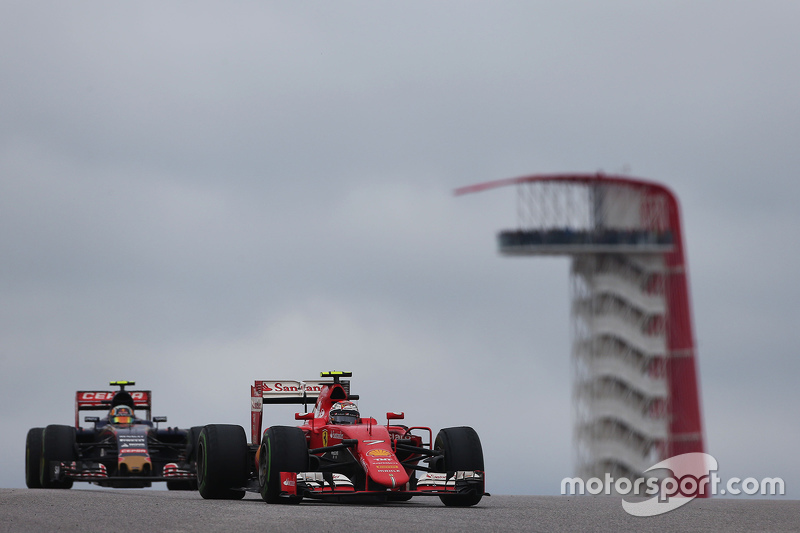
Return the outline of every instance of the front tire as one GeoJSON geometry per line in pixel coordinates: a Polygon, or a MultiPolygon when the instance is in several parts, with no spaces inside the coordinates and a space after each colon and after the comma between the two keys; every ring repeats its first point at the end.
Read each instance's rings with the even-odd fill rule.
{"type": "Polygon", "coordinates": [[[243,427],[235,425],[219,424],[205,426],[199,436],[197,448],[197,475],[198,489],[202,497],[206,499],[228,499],[233,500],[243,498],[245,493],[244,487],[247,481],[247,446],[246,437],[243,427]]]}
{"type": "Polygon", "coordinates": [[[27,434],[26,441],[25,472],[25,477],[26,485],[29,489],[42,488],[41,479],[41,470],[43,438],[43,434],[44,428],[31,428],[27,434]]]}
{"type": "MultiPolygon", "coordinates": [[[[473,427],[454,427],[443,429],[438,433],[433,447],[444,454],[443,463],[439,465],[440,471],[452,475],[457,471],[484,471],[484,463],[481,442],[473,427]]],[[[476,505],[482,498],[484,491],[484,486],[482,481],[480,486],[465,494],[440,495],[440,499],[446,506],[463,507],[476,505]]]]}
{"type": "Polygon", "coordinates": [[[302,495],[288,495],[281,496],[282,491],[281,482],[281,472],[290,472],[295,473],[307,471],[309,467],[308,447],[305,435],[300,428],[288,426],[273,426],[266,430],[260,450],[258,468],[259,478],[259,491],[264,501],[268,503],[278,503],[297,504],[303,499],[302,495]]]}
{"type": "Polygon", "coordinates": [[[49,425],[43,431],[40,467],[40,482],[42,488],[70,489],[73,485],[73,480],[69,479],[57,480],[51,480],[52,462],[70,463],[76,460],[76,432],[74,427],[62,425],[49,425]]]}

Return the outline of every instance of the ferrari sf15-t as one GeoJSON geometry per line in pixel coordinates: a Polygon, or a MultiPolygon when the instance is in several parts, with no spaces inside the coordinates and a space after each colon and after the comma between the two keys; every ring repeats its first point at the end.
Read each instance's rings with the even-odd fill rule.
{"type": "Polygon", "coordinates": [[[205,426],[200,433],[197,456],[198,489],[205,499],[241,499],[247,491],[256,492],[268,503],[298,503],[304,498],[334,501],[404,501],[416,496],[438,496],[446,506],[473,506],[485,495],[484,460],[480,439],[472,427],[453,427],[440,430],[434,440],[430,427],[401,425],[404,413],[387,412],[387,424],[379,424],[375,418],[361,416],[355,403],[359,396],[350,393],[349,372],[329,372],[320,374],[326,380],[304,381],[257,381],[251,388],[251,444],[241,426],[218,424],[205,426]],[[264,404],[291,404],[314,405],[313,412],[297,413],[294,418],[303,422],[300,426],[271,426],[261,433],[264,404]]]}

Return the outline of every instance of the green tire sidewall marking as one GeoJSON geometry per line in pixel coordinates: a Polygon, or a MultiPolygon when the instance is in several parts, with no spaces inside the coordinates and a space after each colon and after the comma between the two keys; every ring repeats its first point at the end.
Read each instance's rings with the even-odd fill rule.
{"type": "MultiPolygon", "coordinates": [[[[45,458],[44,460],[45,453],[45,449],[44,432],[43,430],[42,447],[42,453],[40,459],[40,470],[39,474],[40,478],[40,483],[45,486],[45,458]]],[[[49,478],[47,481],[49,482],[49,478]]]]}
{"type": "Polygon", "coordinates": [[[207,484],[207,450],[206,433],[201,433],[199,441],[199,447],[202,447],[202,460],[203,464],[202,473],[202,481],[200,485],[205,488],[207,484]]]}
{"type": "Polygon", "coordinates": [[[268,484],[271,478],[271,440],[268,436],[267,441],[267,476],[266,474],[267,483],[264,485],[268,484]]]}

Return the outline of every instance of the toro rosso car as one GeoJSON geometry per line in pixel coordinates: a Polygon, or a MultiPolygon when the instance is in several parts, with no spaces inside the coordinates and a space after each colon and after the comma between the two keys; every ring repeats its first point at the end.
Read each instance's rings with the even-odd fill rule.
{"type": "Polygon", "coordinates": [[[52,425],[29,430],[26,442],[25,473],[27,488],[71,488],[74,481],[90,482],[104,487],[131,488],[150,487],[153,481],[166,481],[169,490],[196,490],[195,445],[202,427],[196,427],[186,430],[175,428],[159,428],[158,423],[167,422],[166,417],[151,417],[152,391],[124,389],[135,384],[131,381],[114,381],[109,384],[120,388],[116,391],[80,391],[76,392],[75,426],[52,425]],[[88,428],[81,427],[79,421],[81,411],[99,411],[107,411],[106,417],[88,416],[83,420],[94,425],[88,428]],[[145,412],[145,418],[138,418],[136,410],[145,412]]]}
{"type": "Polygon", "coordinates": [[[327,372],[320,375],[327,380],[301,381],[256,381],[251,388],[251,442],[248,446],[244,428],[236,425],[206,425],[200,433],[197,450],[197,480],[200,493],[206,499],[241,499],[247,491],[258,492],[266,503],[298,503],[304,498],[338,501],[404,501],[416,496],[438,496],[446,506],[473,506],[484,496],[485,479],[482,447],[477,433],[471,427],[453,427],[440,430],[435,439],[429,427],[409,427],[396,422],[405,418],[403,413],[388,412],[385,426],[373,418],[361,416],[355,403],[359,396],[350,393],[349,372],[327,372]],[[300,426],[271,426],[261,433],[264,404],[289,404],[314,405],[313,412],[297,413],[294,418],[303,422],[300,426]]]}

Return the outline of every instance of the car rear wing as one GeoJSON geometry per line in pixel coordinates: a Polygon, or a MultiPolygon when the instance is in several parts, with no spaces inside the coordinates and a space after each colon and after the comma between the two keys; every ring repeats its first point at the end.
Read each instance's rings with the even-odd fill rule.
{"type": "Polygon", "coordinates": [[[350,386],[350,380],[308,380],[304,381],[286,380],[256,380],[251,388],[251,443],[260,444],[264,404],[297,404],[306,406],[310,404],[315,404],[324,386],[336,383],[341,384],[349,396],[350,386]]]}
{"type": "MultiPolygon", "coordinates": [[[[100,410],[107,411],[111,409],[113,398],[121,391],[76,391],[75,424],[76,428],[80,427],[79,411],[96,411],[100,410]]],[[[134,404],[134,409],[144,410],[146,413],[146,420],[151,420],[152,400],[152,391],[146,390],[132,390],[123,392],[130,394],[134,404]]]]}

